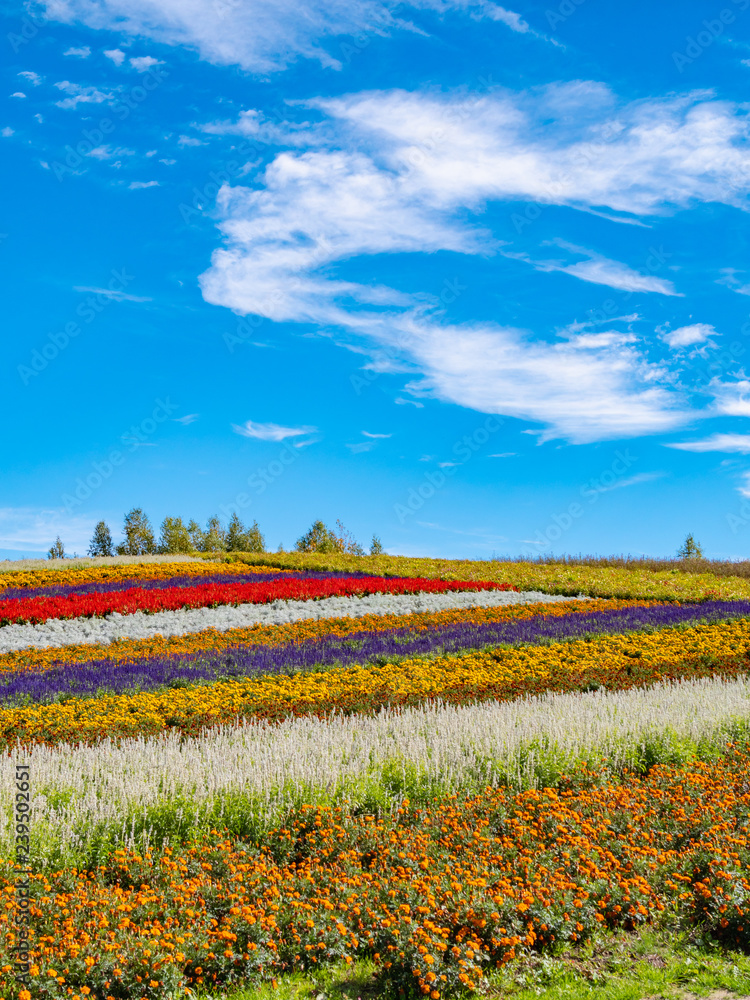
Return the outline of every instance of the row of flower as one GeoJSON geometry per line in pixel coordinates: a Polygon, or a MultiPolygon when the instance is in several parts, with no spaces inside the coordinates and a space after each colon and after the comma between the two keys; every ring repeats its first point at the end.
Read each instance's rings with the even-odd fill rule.
{"type": "Polygon", "coordinates": [[[102,616],[113,613],[130,614],[137,612],[155,613],[160,611],[250,603],[257,604],[281,600],[309,600],[329,597],[374,594],[403,594],[515,589],[506,584],[478,581],[446,581],[433,579],[337,576],[331,575],[325,577],[291,574],[268,581],[208,583],[169,586],[155,589],[135,585],[123,590],[101,593],[88,591],[52,596],[21,597],[0,600],[0,626],[15,623],[37,623],[52,619],[102,616]]]}
{"type": "MultiPolygon", "coordinates": [[[[505,700],[549,690],[562,691],[603,686],[616,690],[669,678],[709,676],[718,671],[732,675],[746,670],[750,633],[750,618],[736,618],[727,621],[661,628],[655,631],[560,641],[549,644],[469,650],[449,654],[411,658],[385,657],[386,662],[293,673],[264,673],[254,677],[228,676],[201,684],[190,668],[175,666],[167,688],[109,693],[106,685],[117,685],[116,672],[102,677],[96,697],[72,697],[53,703],[0,709],[0,745],[95,741],[108,736],[152,735],[173,727],[191,733],[202,727],[252,718],[274,720],[309,714],[324,715],[334,712],[372,712],[384,707],[417,704],[429,698],[464,704],[488,699],[505,700]]],[[[45,692],[49,674],[15,679],[30,692],[45,692]]],[[[136,667],[125,682],[131,686],[147,674],[136,667]]]]}
{"type": "MultiPolygon", "coordinates": [[[[603,927],[634,927],[668,913],[729,944],[750,945],[748,787],[749,748],[726,752],[726,739],[746,739],[750,714],[750,588],[684,574],[629,588],[598,570],[585,581],[578,567],[454,564],[446,570],[426,561],[295,562],[280,556],[274,567],[245,561],[106,566],[2,577],[1,623],[174,609],[182,630],[182,608],[337,596],[353,605],[361,595],[436,594],[421,606],[435,608],[452,593],[533,589],[632,595],[626,598],[526,604],[534,594],[498,594],[499,606],[395,614],[396,596],[382,602],[383,613],[320,618],[84,645],[19,650],[0,656],[0,746],[30,763],[32,828],[30,987],[12,976],[18,902],[11,863],[0,880],[0,994],[10,999],[161,998],[215,985],[258,980],[336,960],[374,957],[385,989],[442,998],[479,985],[488,967],[506,963],[525,950],[580,943],[603,927]],[[638,777],[628,771],[661,760],[691,762],[638,777]]],[[[15,827],[0,807],[0,838],[7,852],[15,827]]],[[[12,797],[12,776],[0,775],[3,804],[12,797]]]]}
{"type": "MultiPolygon", "coordinates": [[[[728,945],[750,947],[750,839],[745,821],[750,803],[746,779],[750,763],[747,751],[737,750],[721,761],[678,768],[656,767],[645,779],[630,775],[620,784],[599,783],[594,772],[569,789],[516,792],[489,788],[467,800],[440,800],[425,808],[413,808],[407,800],[394,815],[353,817],[342,810],[303,808],[256,846],[235,841],[218,832],[188,848],[139,855],[122,849],[94,872],[47,872],[30,878],[30,915],[37,933],[28,955],[35,998],[163,998],[188,989],[273,978],[286,971],[310,969],[324,963],[373,956],[385,985],[437,999],[480,984],[489,968],[504,965],[524,950],[577,945],[604,927],[634,929],[667,913],[728,945]]],[[[8,1000],[30,1000],[32,993],[14,978],[13,872],[8,869],[1,923],[5,928],[0,985],[8,1000]]]]}
{"type": "Polygon", "coordinates": [[[206,646],[206,633],[196,633],[195,650],[187,655],[155,655],[125,659],[122,648],[117,648],[118,660],[93,658],[90,651],[86,661],[63,663],[45,671],[22,669],[0,676],[0,704],[45,703],[61,698],[82,697],[180,687],[233,678],[287,675],[315,669],[384,663],[395,658],[440,655],[503,645],[522,645],[663,628],[697,622],[719,621],[750,615],[750,602],[709,602],[699,605],[631,605],[621,608],[605,607],[592,612],[588,603],[566,604],[567,613],[512,615],[513,608],[496,609],[477,622],[477,608],[455,614],[452,624],[437,624],[440,614],[431,615],[432,629],[419,622],[416,628],[410,616],[387,629],[379,619],[372,630],[351,619],[328,619],[334,627],[325,638],[301,637],[310,631],[304,625],[286,626],[287,642],[280,642],[279,626],[249,631],[251,641],[239,642],[235,630],[223,634],[221,644],[206,646]]]}
{"type": "MultiPolygon", "coordinates": [[[[166,637],[159,634],[146,639],[120,639],[115,643],[95,647],[84,644],[38,648],[29,647],[0,655],[0,674],[29,670],[43,671],[71,664],[87,664],[93,660],[105,667],[126,661],[156,658],[184,658],[202,654],[213,655],[258,645],[272,647],[338,637],[350,637],[360,632],[373,633],[405,628],[413,633],[425,634],[431,630],[463,625],[481,625],[489,623],[523,620],[540,615],[539,603],[519,603],[511,605],[442,610],[437,612],[419,612],[406,615],[386,612],[366,614],[358,617],[334,617],[306,618],[293,622],[220,630],[215,628],[166,637]]],[[[649,607],[659,602],[592,600],[587,602],[563,601],[542,605],[546,617],[632,607],[649,607]]]]}
{"type": "Polygon", "coordinates": [[[727,575],[718,576],[708,571],[698,572],[687,559],[668,569],[653,570],[635,564],[628,566],[610,566],[494,560],[455,560],[382,555],[362,558],[344,554],[315,554],[281,553],[259,555],[245,554],[224,557],[234,563],[241,561],[249,566],[268,565],[288,569],[310,568],[348,571],[367,571],[377,573],[448,579],[472,579],[507,581],[523,591],[537,589],[552,594],[575,595],[581,593],[594,597],[647,598],[667,600],[700,600],[708,598],[750,599],[750,578],[727,575]]]}
{"type": "MultiPolygon", "coordinates": [[[[0,574],[0,593],[8,589],[34,588],[112,582],[119,583],[136,579],[141,581],[164,579],[180,574],[191,577],[212,577],[217,574],[245,573],[249,570],[245,563],[231,560],[222,563],[206,560],[177,560],[173,558],[168,561],[142,562],[116,562],[104,564],[76,564],[63,568],[16,570],[3,570],[0,574]]],[[[260,564],[252,567],[252,572],[289,572],[282,567],[267,566],[260,564]]]]}

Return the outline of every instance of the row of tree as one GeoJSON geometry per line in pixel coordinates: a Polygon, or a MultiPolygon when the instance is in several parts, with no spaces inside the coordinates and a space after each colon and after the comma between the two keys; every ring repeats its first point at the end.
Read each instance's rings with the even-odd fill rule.
{"type": "MultiPolygon", "coordinates": [[[[265,540],[256,520],[249,526],[244,525],[237,514],[233,513],[225,529],[217,516],[209,518],[203,530],[194,519],[184,523],[181,517],[165,517],[161,524],[158,541],[149,518],[141,508],[133,508],[125,515],[123,527],[123,540],[115,546],[109,526],[102,520],[97,523],[87,552],[91,556],[166,554],[187,554],[199,552],[266,552],[265,540]]],[[[314,522],[309,530],[296,541],[294,549],[299,552],[344,553],[363,556],[366,552],[340,521],[336,522],[337,532],[328,528],[321,520],[314,522]]],[[[64,545],[59,537],[48,551],[48,558],[66,558],[64,545]]],[[[384,548],[377,535],[373,535],[369,554],[381,554],[384,548]]]]}

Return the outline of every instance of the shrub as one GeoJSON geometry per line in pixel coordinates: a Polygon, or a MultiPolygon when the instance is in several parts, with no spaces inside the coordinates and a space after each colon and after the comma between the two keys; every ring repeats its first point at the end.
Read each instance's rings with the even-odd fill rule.
{"type": "Polygon", "coordinates": [[[336,523],[339,533],[338,535],[328,528],[321,519],[313,522],[309,530],[296,541],[295,550],[299,552],[344,553],[355,555],[364,555],[364,550],[345,527],[339,519],[336,523]]]}

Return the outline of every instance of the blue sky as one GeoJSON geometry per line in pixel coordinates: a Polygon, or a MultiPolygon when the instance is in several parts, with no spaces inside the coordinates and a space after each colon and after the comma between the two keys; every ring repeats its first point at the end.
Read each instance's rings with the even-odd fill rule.
{"type": "Polygon", "coordinates": [[[376,531],[390,552],[486,558],[493,554],[588,553],[672,554],[690,531],[713,557],[747,558],[750,548],[750,268],[748,257],[750,0],[616,5],[587,0],[499,5],[486,0],[333,0],[47,0],[2,6],[0,148],[3,200],[0,243],[4,296],[0,559],[43,553],[59,533],[69,552],[84,553],[95,521],[105,517],[117,538],[125,510],[142,505],[157,527],[164,515],[257,519],[270,547],[290,546],[314,518],[341,519],[365,544],[376,531]]]}

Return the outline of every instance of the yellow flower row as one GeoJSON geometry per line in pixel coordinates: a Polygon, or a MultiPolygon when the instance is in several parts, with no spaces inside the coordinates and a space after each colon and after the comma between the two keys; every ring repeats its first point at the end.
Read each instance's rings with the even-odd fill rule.
{"type": "Polygon", "coordinates": [[[357,570],[373,573],[446,579],[504,581],[516,586],[521,590],[540,590],[546,593],[583,594],[601,597],[690,600],[740,598],[750,598],[750,579],[737,576],[717,576],[708,572],[684,572],[676,567],[658,572],[640,567],[588,566],[526,562],[503,562],[417,558],[383,555],[363,558],[340,554],[312,554],[285,553],[232,556],[226,558],[241,558],[248,565],[272,564],[278,568],[297,569],[357,570]]]}
{"type": "Polygon", "coordinates": [[[643,681],[660,678],[683,663],[706,663],[706,657],[734,662],[750,641],[750,619],[738,619],[722,624],[699,624],[687,629],[668,628],[654,633],[607,636],[592,641],[580,640],[541,646],[524,646],[365,666],[283,676],[265,676],[182,689],[72,700],[58,704],[0,710],[0,743],[29,742],[94,741],[106,735],[153,734],[174,726],[192,731],[200,726],[250,717],[272,719],[312,713],[321,714],[337,710],[352,712],[437,698],[458,701],[492,698],[507,699],[552,688],[566,689],[579,678],[606,684],[612,676],[636,671],[643,681]]]}
{"type": "Polygon", "coordinates": [[[257,572],[284,572],[271,566],[255,566],[251,568],[241,562],[225,563],[206,561],[111,564],[96,566],[78,566],[62,569],[43,569],[0,572],[0,591],[11,588],[33,588],[74,584],[100,583],[135,579],[150,580],[182,576],[208,576],[218,574],[257,572]]]}

